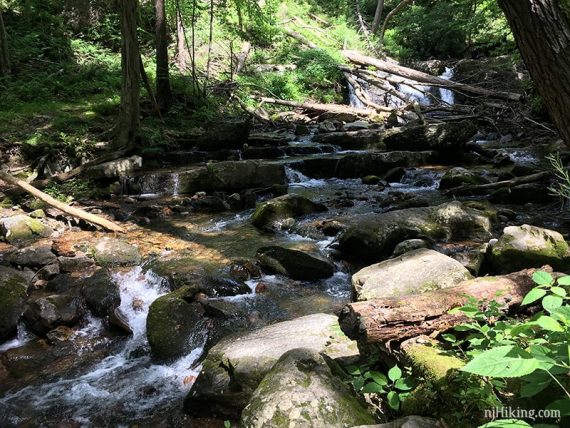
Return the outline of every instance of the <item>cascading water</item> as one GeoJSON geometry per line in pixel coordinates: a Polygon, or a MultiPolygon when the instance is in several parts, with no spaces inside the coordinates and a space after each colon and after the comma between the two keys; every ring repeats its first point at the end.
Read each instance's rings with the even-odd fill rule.
{"type": "MultiPolygon", "coordinates": [[[[440,95],[440,99],[445,103],[451,105],[455,104],[455,95],[453,91],[449,89],[445,88],[439,88],[440,95]]],[[[441,75],[439,77],[446,80],[450,80],[454,77],[455,73],[454,69],[449,67],[445,67],[445,72],[441,75]]]]}
{"type": "MultiPolygon", "coordinates": [[[[143,273],[142,268],[138,267],[128,272],[115,275],[115,279],[120,286],[121,296],[121,309],[128,321],[133,333],[118,352],[105,358],[85,372],[70,378],[64,378],[37,386],[30,386],[0,398],[0,414],[11,414],[10,419],[0,424],[17,425],[26,422],[31,414],[58,420],[70,418],[84,426],[94,426],[93,420],[99,417],[105,418],[105,424],[114,425],[116,421],[130,421],[141,420],[169,406],[177,406],[190,388],[193,380],[200,370],[197,364],[205,342],[205,332],[200,332],[192,339],[193,351],[182,358],[169,364],[156,364],[150,358],[146,336],[146,319],[150,305],[154,300],[168,291],[162,279],[150,271],[143,273]]],[[[76,334],[94,336],[101,332],[102,324],[99,320],[76,334]]]]}

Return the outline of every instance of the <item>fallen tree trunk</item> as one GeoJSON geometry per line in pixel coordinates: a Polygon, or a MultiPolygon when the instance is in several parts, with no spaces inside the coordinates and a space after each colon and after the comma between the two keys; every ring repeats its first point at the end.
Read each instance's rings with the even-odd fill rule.
{"type": "Polygon", "coordinates": [[[446,191],[446,194],[459,195],[482,195],[501,188],[505,188],[514,187],[518,185],[541,181],[551,177],[551,173],[546,171],[525,176],[519,177],[510,180],[506,180],[492,183],[477,185],[468,185],[452,188],[446,191]]]}
{"type": "Polygon", "coordinates": [[[349,73],[345,72],[344,75],[348,83],[353,87],[356,97],[366,106],[374,109],[378,111],[390,112],[394,109],[389,107],[380,105],[370,100],[366,93],[362,88],[359,82],[349,73]]]}
{"type": "Polygon", "coordinates": [[[239,74],[244,67],[247,59],[251,50],[251,42],[247,41],[243,43],[240,53],[236,56],[236,64],[233,73],[234,76],[239,74]]]}
{"type": "Polygon", "coordinates": [[[49,205],[62,211],[72,216],[86,221],[102,227],[110,231],[124,233],[124,229],[120,226],[110,221],[77,208],[72,207],[64,203],[57,200],[22,180],[20,180],[5,172],[0,171],[0,179],[8,183],[19,187],[28,193],[49,205]]]}
{"type": "Polygon", "coordinates": [[[344,50],[343,54],[347,59],[356,64],[374,67],[381,71],[397,75],[415,81],[432,85],[437,85],[454,89],[467,93],[489,97],[503,99],[511,101],[520,101],[521,94],[505,92],[497,92],[474,86],[448,80],[422,72],[393,63],[375,58],[371,57],[365,56],[357,52],[344,50]]]}
{"type": "MultiPolygon", "coordinates": [[[[304,103],[287,100],[276,99],[274,98],[260,97],[259,100],[263,103],[275,104],[319,112],[324,113],[328,112],[333,113],[342,113],[353,114],[359,116],[372,116],[382,114],[375,110],[368,108],[354,108],[349,106],[336,104],[324,104],[305,102],[304,103]]],[[[391,112],[394,109],[390,109],[391,112]]]]}
{"type": "Polygon", "coordinates": [[[364,344],[381,343],[393,340],[402,340],[422,335],[445,331],[467,321],[467,317],[460,312],[450,314],[449,310],[466,305],[469,295],[479,300],[495,300],[505,307],[505,311],[517,308],[527,293],[535,286],[532,275],[537,269],[529,269],[503,276],[478,278],[465,281],[454,287],[411,296],[378,299],[348,304],[343,309],[339,318],[341,328],[347,336],[364,344]]]}
{"type": "Polygon", "coordinates": [[[306,46],[311,49],[318,49],[318,46],[309,40],[299,33],[296,32],[288,29],[284,29],[283,31],[290,37],[294,38],[302,44],[306,46]]]}

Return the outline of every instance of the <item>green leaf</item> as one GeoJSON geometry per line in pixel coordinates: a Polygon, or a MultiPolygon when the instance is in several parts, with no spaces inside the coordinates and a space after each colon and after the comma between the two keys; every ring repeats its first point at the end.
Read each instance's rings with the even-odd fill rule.
{"type": "Polygon", "coordinates": [[[357,377],[359,378],[354,379],[353,384],[356,391],[360,391],[364,385],[365,381],[366,380],[362,377],[357,377]]]}
{"type": "Polygon", "coordinates": [[[409,379],[401,378],[395,382],[395,387],[400,390],[405,391],[407,391],[413,389],[414,387],[412,383],[409,379]]]}
{"type": "Polygon", "coordinates": [[[536,284],[541,285],[551,285],[554,281],[554,280],[550,273],[542,271],[538,271],[533,274],[532,278],[536,284]]]}
{"type": "Polygon", "coordinates": [[[498,420],[487,423],[478,428],[533,428],[529,424],[521,420],[509,419],[503,420],[498,420]]]}
{"type": "Polygon", "coordinates": [[[551,379],[547,379],[546,381],[542,382],[534,382],[528,383],[523,386],[520,391],[520,396],[524,398],[527,397],[531,397],[536,395],[542,391],[551,384],[551,379]]]}
{"type": "Polygon", "coordinates": [[[383,393],[385,392],[381,385],[378,384],[374,382],[369,382],[371,383],[368,383],[362,388],[360,392],[363,393],[383,393]]]}
{"type": "Polygon", "coordinates": [[[536,301],[540,299],[546,295],[546,290],[539,288],[533,288],[524,298],[522,302],[522,305],[527,305],[536,301]]]}
{"type": "Polygon", "coordinates": [[[553,318],[549,316],[542,316],[537,319],[536,323],[545,330],[556,332],[560,332],[564,330],[557,321],[553,318]]]}
{"type": "Polygon", "coordinates": [[[488,377],[520,377],[534,372],[539,367],[539,362],[528,353],[517,347],[511,345],[507,346],[502,346],[491,349],[476,356],[465,366],[460,370],[462,371],[488,377]]]}
{"type": "Polygon", "coordinates": [[[559,285],[570,286],[570,276],[565,276],[558,279],[557,282],[559,285]]]}
{"type": "Polygon", "coordinates": [[[547,409],[552,410],[558,410],[561,412],[561,416],[565,416],[570,415],[570,399],[566,398],[567,399],[563,399],[557,400],[551,403],[547,406],[547,409]]]}
{"type": "Polygon", "coordinates": [[[400,368],[396,365],[389,370],[388,375],[389,379],[393,381],[395,381],[401,378],[402,374],[402,372],[400,368]]]}
{"type": "Polygon", "coordinates": [[[392,409],[397,410],[399,409],[400,403],[400,399],[398,395],[395,391],[390,391],[387,395],[388,404],[392,409]]]}
{"type": "Polygon", "coordinates": [[[380,385],[386,385],[388,384],[388,380],[385,375],[379,372],[375,371],[370,371],[370,376],[374,382],[380,385]]]}
{"type": "Polygon", "coordinates": [[[361,374],[361,370],[360,367],[356,366],[347,366],[346,369],[348,373],[354,376],[360,375],[361,374]]]}
{"type": "Polygon", "coordinates": [[[550,312],[551,312],[557,309],[562,306],[563,302],[563,301],[562,297],[550,295],[545,297],[542,301],[542,305],[544,309],[550,312]]]}
{"type": "Polygon", "coordinates": [[[453,343],[455,343],[457,340],[456,336],[452,334],[448,333],[444,334],[442,334],[442,338],[447,341],[453,343]]]}
{"type": "Polygon", "coordinates": [[[567,293],[565,289],[561,287],[560,287],[555,286],[550,289],[555,295],[562,297],[566,297],[567,295],[567,293]]]}

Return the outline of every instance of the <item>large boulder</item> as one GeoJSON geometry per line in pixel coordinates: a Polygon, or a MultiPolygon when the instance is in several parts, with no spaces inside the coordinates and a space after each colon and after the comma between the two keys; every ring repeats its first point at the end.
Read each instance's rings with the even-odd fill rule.
{"type": "Polygon", "coordinates": [[[251,218],[253,225],[261,229],[269,229],[277,226],[284,220],[314,213],[324,212],[328,209],[323,205],[312,201],[302,196],[298,195],[288,194],[260,203],[257,207],[251,218]]]}
{"type": "Polygon", "coordinates": [[[352,280],[353,291],[357,301],[388,297],[398,297],[451,287],[462,281],[473,278],[468,270],[459,262],[438,252],[428,249],[418,249],[404,254],[400,256],[365,268],[353,275],[352,280]]]}
{"type": "Polygon", "coordinates": [[[257,254],[257,258],[262,266],[273,272],[287,276],[300,280],[317,280],[331,277],[334,273],[334,265],[329,261],[318,258],[297,250],[288,249],[276,246],[258,248],[257,254]]]}
{"type": "Polygon", "coordinates": [[[142,258],[138,248],[130,244],[123,240],[105,237],[99,240],[94,246],[93,251],[96,262],[101,266],[106,267],[129,266],[140,265],[142,258]]]}
{"type": "Polygon", "coordinates": [[[0,266],[0,342],[9,338],[16,334],[18,321],[23,312],[24,308],[25,300],[27,296],[27,282],[20,272],[4,266],[0,266]]]}
{"type": "Polygon", "coordinates": [[[377,262],[391,255],[397,245],[402,241],[419,238],[438,240],[475,240],[484,241],[490,239],[493,226],[496,221],[496,212],[486,205],[455,202],[450,202],[434,207],[411,208],[379,214],[369,214],[351,217],[346,219],[347,228],[340,234],[338,241],[339,249],[349,257],[358,258],[366,262],[377,262]]]}
{"type": "Polygon", "coordinates": [[[341,147],[342,149],[347,150],[373,148],[380,144],[383,131],[363,129],[364,130],[353,130],[342,132],[333,132],[324,134],[320,134],[315,137],[313,141],[323,144],[329,144],[341,147]]]}
{"type": "Polygon", "coordinates": [[[50,246],[41,246],[39,247],[27,247],[16,251],[12,253],[7,257],[7,261],[13,265],[24,267],[39,268],[57,262],[57,257],[52,251],[50,246]]]}
{"type": "Polygon", "coordinates": [[[503,234],[487,254],[491,270],[496,273],[508,273],[520,270],[525,268],[540,267],[547,264],[560,271],[567,271],[570,267],[570,248],[562,235],[555,231],[529,225],[511,226],[504,229],[503,234]]]}
{"type": "Polygon", "coordinates": [[[464,185],[475,185],[489,183],[490,181],[489,179],[477,172],[468,170],[464,168],[460,167],[456,167],[449,170],[443,175],[441,179],[439,189],[448,189],[464,185]]]}
{"type": "Polygon", "coordinates": [[[40,297],[27,302],[24,311],[23,317],[28,328],[37,335],[43,336],[51,330],[61,325],[72,326],[78,323],[85,313],[85,309],[81,298],[72,294],[63,294],[59,295],[52,295],[45,297],[40,297]]]}
{"type": "Polygon", "coordinates": [[[391,134],[384,137],[383,141],[388,150],[410,150],[414,151],[429,150],[435,150],[443,156],[448,158],[453,155],[461,152],[465,150],[466,144],[477,132],[477,128],[475,122],[464,120],[466,121],[441,123],[435,124],[415,124],[407,126],[394,130],[391,134]]]}
{"type": "Polygon", "coordinates": [[[295,348],[306,348],[326,354],[330,358],[351,360],[359,354],[355,343],[350,340],[341,332],[336,315],[315,314],[274,324],[249,333],[232,335],[224,338],[209,351],[203,363],[203,369],[186,399],[184,404],[186,412],[197,415],[212,415],[220,417],[229,417],[237,419],[261,381],[283,354],[295,348]]]}
{"type": "Polygon", "coordinates": [[[294,349],[284,354],[264,378],[255,391],[249,403],[242,413],[241,422],[244,427],[253,428],[282,428],[312,426],[320,427],[343,428],[357,425],[375,423],[374,419],[356,398],[346,384],[333,375],[323,356],[311,349],[294,349]]]}
{"type": "Polygon", "coordinates": [[[99,269],[94,274],[83,281],[83,286],[81,292],[85,300],[87,306],[96,316],[108,316],[114,313],[115,309],[119,307],[121,300],[119,287],[111,276],[110,272],[106,269],[99,269]]]}
{"type": "Polygon", "coordinates": [[[45,225],[40,220],[24,215],[18,215],[1,219],[0,220],[0,229],[5,240],[10,243],[16,245],[26,243],[42,237],[48,237],[53,233],[52,229],[45,225]]]}
{"type": "Polygon", "coordinates": [[[87,169],[86,174],[91,177],[96,178],[110,178],[123,177],[131,174],[142,167],[142,157],[135,155],[128,158],[122,158],[99,164],[91,167],[87,169]]]}
{"type": "Polygon", "coordinates": [[[153,356],[160,360],[172,360],[188,353],[193,349],[202,344],[203,316],[204,312],[201,305],[196,302],[188,302],[185,298],[188,291],[182,288],[159,298],[154,301],[150,306],[146,324],[148,340],[153,356]]]}

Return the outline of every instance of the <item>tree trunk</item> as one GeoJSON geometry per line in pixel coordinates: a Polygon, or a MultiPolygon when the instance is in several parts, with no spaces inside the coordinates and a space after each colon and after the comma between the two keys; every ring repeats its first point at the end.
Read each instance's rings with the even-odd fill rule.
{"type": "Polygon", "coordinates": [[[306,102],[298,102],[264,97],[258,98],[262,103],[266,103],[286,106],[303,109],[303,110],[314,111],[321,113],[328,113],[351,114],[364,117],[378,115],[382,115],[377,110],[369,108],[356,108],[344,105],[334,104],[325,104],[306,102]]]}
{"type": "Polygon", "coordinates": [[[110,231],[124,233],[124,229],[120,226],[108,220],[85,211],[68,205],[55,199],[32,186],[26,182],[18,179],[5,172],[0,171],[0,179],[8,183],[19,187],[28,193],[49,205],[58,209],[63,212],[75,217],[102,227],[110,231]]]}
{"type": "Polygon", "coordinates": [[[544,101],[549,113],[566,145],[570,146],[570,68],[570,5],[566,0],[499,0],[499,4],[505,13],[514,35],[519,49],[539,92],[544,101]]]}
{"type": "Polygon", "coordinates": [[[377,33],[379,28],[380,28],[381,18],[383,13],[384,7],[384,0],[378,0],[372,25],[372,33],[375,34],[377,33]]]}
{"type": "Polygon", "coordinates": [[[382,47],[385,33],[387,28],[388,23],[390,22],[393,17],[397,14],[406,6],[414,1],[415,0],[402,0],[386,17],[382,26],[380,33],[379,45],[382,47]]]}
{"type": "Polygon", "coordinates": [[[167,111],[171,104],[172,98],[169,76],[168,38],[166,14],[165,9],[165,0],[155,0],[155,14],[156,18],[155,31],[156,53],[156,100],[159,106],[162,111],[167,111]]]}
{"type": "Polygon", "coordinates": [[[190,58],[190,54],[186,43],[186,39],[182,17],[177,9],[176,16],[176,24],[177,30],[176,34],[177,50],[176,64],[179,71],[182,72],[186,72],[189,68],[190,58]]]}
{"type": "Polygon", "coordinates": [[[140,85],[140,58],[139,45],[137,35],[137,12],[138,0],[118,0],[118,4],[121,27],[122,42],[121,51],[122,82],[121,87],[121,102],[117,130],[116,141],[119,145],[126,146],[133,146],[139,130],[140,122],[140,107],[139,103],[140,85]]]}
{"type": "Polygon", "coordinates": [[[342,310],[339,320],[341,328],[347,336],[364,344],[381,343],[393,340],[402,340],[422,335],[429,335],[435,332],[443,332],[468,320],[461,312],[449,314],[450,310],[468,303],[468,296],[474,297],[478,300],[495,300],[504,306],[506,311],[518,307],[527,293],[535,286],[532,275],[537,269],[529,269],[503,276],[478,278],[465,281],[454,287],[411,296],[377,299],[349,304],[342,310]]]}
{"type": "Polygon", "coordinates": [[[10,58],[9,56],[7,36],[5,29],[3,19],[2,12],[0,9],[0,76],[8,76],[11,72],[10,58]]]}
{"type": "Polygon", "coordinates": [[[548,170],[530,175],[515,178],[508,180],[500,181],[492,183],[477,185],[465,185],[449,189],[445,193],[457,196],[472,195],[481,195],[488,194],[498,189],[505,188],[511,188],[519,185],[538,182],[551,178],[552,174],[548,170]]]}

